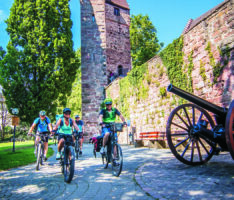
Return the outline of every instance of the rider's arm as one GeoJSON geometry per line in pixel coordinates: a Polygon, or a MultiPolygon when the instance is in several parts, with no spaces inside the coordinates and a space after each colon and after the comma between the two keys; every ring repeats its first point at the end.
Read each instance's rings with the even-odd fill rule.
{"type": "Polygon", "coordinates": [[[53,129],[53,130],[57,130],[60,124],[62,119],[60,118],[57,122],[54,128],[53,129]]]}
{"type": "Polygon", "coordinates": [[[75,128],[78,132],[79,130],[79,129],[74,119],[72,119],[74,129],[75,128]]]}
{"type": "Polygon", "coordinates": [[[33,123],[28,133],[29,134],[31,134],[34,129],[36,125],[36,123],[33,123]]]}
{"type": "Polygon", "coordinates": [[[52,133],[53,128],[52,130],[52,124],[50,122],[48,125],[50,133],[51,131],[52,133]]]}
{"type": "Polygon", "coordinates": [[[99,124],[103,123],[103,115],[101,113],[99,116],[99,124]]]}

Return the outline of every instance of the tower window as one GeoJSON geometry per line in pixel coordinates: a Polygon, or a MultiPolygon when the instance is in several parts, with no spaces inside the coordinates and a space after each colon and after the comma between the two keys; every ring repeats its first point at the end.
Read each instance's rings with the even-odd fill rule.
{"type": "Polygon", "coordinates": [[[120,16],[120,9],[118,8],[114,8],[114,15],[119,16],[120,16]]]}
{"type": "Polygon", "coordinates": [[[121,76],[123,75],[123,68],[120,64],[118,67],[118,75],[121,76]]]}

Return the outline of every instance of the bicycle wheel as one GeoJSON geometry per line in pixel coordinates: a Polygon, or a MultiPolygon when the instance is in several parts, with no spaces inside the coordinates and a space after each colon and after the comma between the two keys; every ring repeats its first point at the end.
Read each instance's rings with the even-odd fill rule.
{"type": "Polygon", "coordinates": [[[115,144],[113,148],[113,151],[111,157],[112,155],[112,173],[113,175],[118,177],[120,174],[122,170],[123,162],[122,150],[119,144],[115,144]]]}
{"type": "Polygon", "coordinates": [[[61,169],[62,174],[64,174],[64,151],[62,148],[60,161],[61,169]]]}
{"type": "Polygon", "coordinates": [[[38,144],[37,145],[37,159],[36,166],[36,170],[39,170],[39,166],[41,157],[41,143],[40,143],[38,144]]]}
{"type": "Polygon", "coordinates": [[[93,154],[96,159],[96,151],[97,150],[93,149],[93,154]]]}
{"type": "Polygon", "coordinates": [[[41,153],[40,160],[40,164],[43,165],[44,155],[44,144],[41,144],[41,153]]]}
{"type": "Polygon", "coordinates": [[[64,157],[64,181],[68,183],[70,183],[74,175],[75,161],[74,151],[72,147],[70,145],[67,149],[66,154],[64,157]]]}
{"type": "Polygon", "coordinates": [[[78,159],[79,155],[79,142],[80,141],[76,140],[75,147],[76,159],[78,159]]]}

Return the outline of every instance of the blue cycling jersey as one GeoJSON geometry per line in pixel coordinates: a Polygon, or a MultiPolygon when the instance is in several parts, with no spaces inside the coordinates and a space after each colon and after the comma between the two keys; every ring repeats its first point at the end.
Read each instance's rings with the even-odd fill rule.
{"type": "Polygon", "coordinates": [[[37,131],[40,132],[48,132],[49,131],[48,128],[48,124],[52,123],[51,122],[49,118],[48,117],[44,117],[46,118],[42,121],[40,118],[41,117],[39,117],[35,119],[33,123],[37,125],[38,123],[37,131]]]}

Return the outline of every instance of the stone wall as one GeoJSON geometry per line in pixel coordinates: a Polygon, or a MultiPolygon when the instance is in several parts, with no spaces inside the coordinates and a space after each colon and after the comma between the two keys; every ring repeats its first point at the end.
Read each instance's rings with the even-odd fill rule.
{"type": "Polygon", "coordinates": [[[123,75],[126,75],[127,73],[131,68],[131,64],[130,43],[129,29],[130,23],[130,18],[129,11],[128,9],[124,9],[120,7],[117,7],[118,8],[120,12],[120,16],[118,16],[114,15],[114,10],[116,7],[114,6],[110,4],[106,4],[106,14],[105,12],[106,20],[106,48],[107,66],[107,70],[111,71],[115,74],[118,74],[118,67],[122,65],[123,71],[123,75]]]}
{"type": "Polygon", "coordinates": [[[89,137],[91,133],[96,133],[97,128],[98,128],[97,124],[98,114],[102,100],[104,99],[104,92],[103,88],[107,85],[106,70],[106,56],[105,52],[106,42],[106,36],[105,31],[106,27],[105,20],[105,5],[104,0],[80,0],[81,8],[81,59],[82,81],[82,118],[85,123],[85,127],[89,137]]]}
{"type": "MultiPolygon", "coordinates": [[[[218,105],[227,107],[234,98],[234,42],[233,15],[232,11],[233,5],[232,0],[227,0],[195,20],[190,20],[183,33],[184,41],[184,46],[183,50],[184,54],[184,65],[188,64],[188,58],[192,51],[193,52],[192,60],[194,67],[192,73],[192,83],[194,94],[211,102],[218,105]],[[225,64],[225,67],[214,85],[213,65],[217,66],[225,64]],[[225,57],[220,54],[222,50],[228,51],[225,57]],[[202,75],[201,71],[202,66],[206,70],[202,75]],[[226,59],[229,63],[224,63],[226,59]],[[211,60],[214,59],[214,64],[211,60]]],[[[141,83],[147,87],[148,87],[148,97],[145,99],[140,99],[136,101],[137,96],[130,96],[128,100],[130,106],[129,106],[131,126],[136,128],[136,132],[135,137],[139,138],[139,133],[149,131],[165,131],[167,119],[172,109],[179,105],[175,101],[175,95],[167,93],[166,97],[162,97],[159,92],[162,87],[166,88],[170,83],[167,74],[167,70],[158,56],[156,56],[147,62],[148,68],[148,77],[150,74],[150,81],[145,80],[141,83]]],[[[120,78],[106,88],[106,93],[115,100],[120,98],[120,88],[119,86],[120,78]]],[[[121,142],[123,139],[119,138],[121,142]]]]}
{"type": "Polygon", "coordinates": [[[124,74],[125,74],[130,70],[131,66],[130,44],[129,37],[129,29],[130,21],[129,10],[126,0],[120,1],[92,0],[80,0],[81,10],[81,59],[82,81],[82,119],[85,123],[85,138],[86,140],[99,130],[98,119],[98,115],[100,110],[100,106],[105,97],[104,89],[108,84],[109,69],[113,72],[118,73],[118,67],[122,66],[124,74]],[[119,16],[114,15],[114,8],[118,8],[120,12],[119,16]]]}

